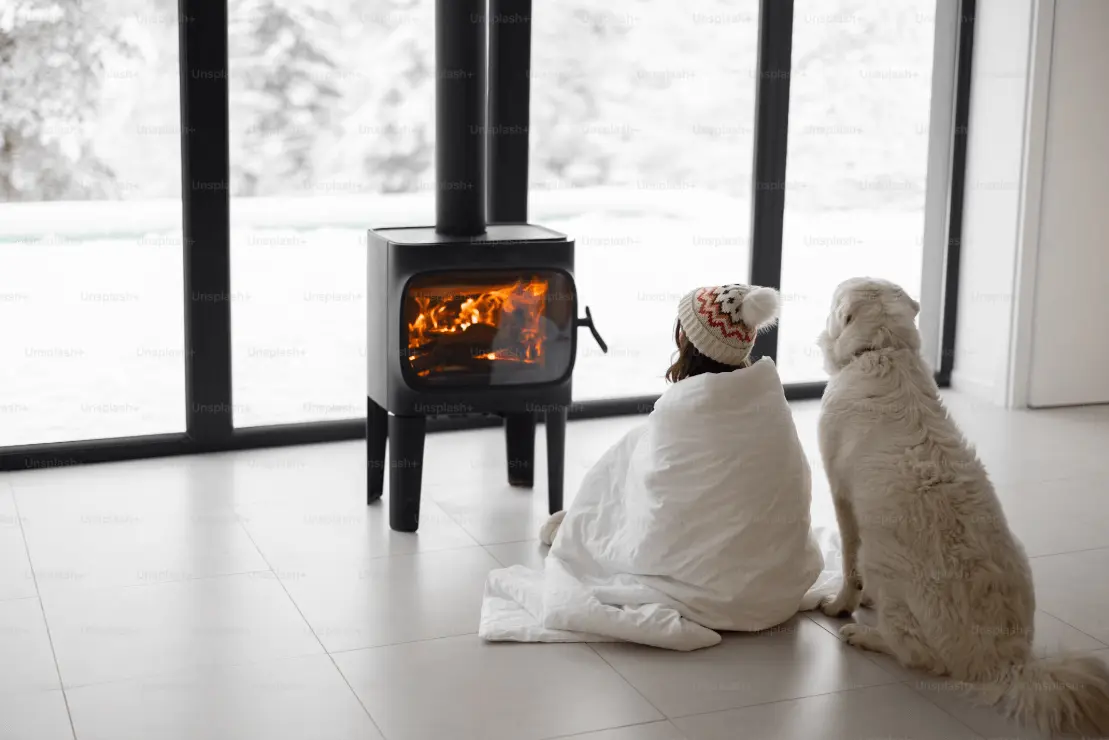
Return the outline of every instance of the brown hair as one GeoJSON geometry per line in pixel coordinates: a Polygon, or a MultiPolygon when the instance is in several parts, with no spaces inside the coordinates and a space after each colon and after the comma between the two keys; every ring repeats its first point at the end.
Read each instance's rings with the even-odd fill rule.
{"type": "Polygon", "coordinates": [[[683,332],[679,320],[675,327],[675,341],[678,353],[676,359],[667,371],[666,376],[667,381],[675,383],[681,380],[706,373],[723,373],[750,366],[750,358],[746,358],[741,365],[730,365],[718,362],[706,356],[696,349],[683,332]]]}

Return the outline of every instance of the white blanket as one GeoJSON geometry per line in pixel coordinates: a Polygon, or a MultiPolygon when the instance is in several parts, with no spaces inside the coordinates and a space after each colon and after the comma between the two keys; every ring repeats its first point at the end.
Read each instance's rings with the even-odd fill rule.
{"type": "Polygon", "coordinates": [[[717,644],[721,638],[717,631],[758,631],[782,623],[798,611],[815,608],[821,596],[838,588],[839,539],[834,531],[812,532],[810,525],[811,476],[774,363],[765,358],[747,369],[686,379],[667,388],[644,425],[633,430],[601,457],[584,479],[540,572],[519,565],[489,573],[478,632],[485,640],[539,642],[628,641],[679,650],[692,650],[717,644]]]}

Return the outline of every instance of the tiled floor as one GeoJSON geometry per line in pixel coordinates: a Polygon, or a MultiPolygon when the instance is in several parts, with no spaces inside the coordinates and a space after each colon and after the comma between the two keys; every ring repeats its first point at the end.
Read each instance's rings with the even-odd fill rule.
{"type": "MultiPolygon", "coordinates": [[[[534,538],[546,511],[543,485],[531,493],[509,488],[503,479],[503,443],[497,430],[434,435],[428,439],[422,526],[418,536],[390,532],[385,505],[364,506],[363,445],[354,443],[0,475],[0,738],[26,740],[294,739],[483,740],[576,737],[594,740],[871,739],[1037,738],[990,713],[970,706],[942,680],[916,675],[885,658],[847,648],[836,636],[837,620],[804,614],[765,634],[729,636],[715,649],[683,654],[625,645],[488,645],[474,636],[485,574],[501,564],[540,564],[544,552],[534,538]]],[[[1040,653],[1087,652],[1109,657],[1109,407],[1012,413],[951,396],[950,404],[997,480],[1010,524],[1029,548],[1038,591],[1037,648],[1040,653]]],[[[641,418],[574,423],[568,435],[568,494],[603,449],[641,418]]],[[[814,517],[832,522],[831,506],[815,450],[816,403],[793,406],[814,470],[814,517]]],[[[545,463],[540,458],[536,479],[545,480],[545,463]]]]}

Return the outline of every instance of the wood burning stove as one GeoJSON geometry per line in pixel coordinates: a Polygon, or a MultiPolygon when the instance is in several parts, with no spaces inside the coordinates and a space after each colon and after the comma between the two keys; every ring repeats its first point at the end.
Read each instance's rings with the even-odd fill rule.
{"type": "Polygon", "coordinates": [[[439,413],[494,413],[505,417],[508,480],[515,485],[532,486],[535,423],[543,415],[547,426],[548,504],[552,513],[562,508],[564,440],[579,327],[587,327],[606,352],[586,307],[586,318],[577,318],[578,300],[573,276],[574,242],[563,234],[527,223],[486,224],[486,16],[484,0],[436,0],[436,128],[437,226],[371,229],[368,242],[368,419],[367,423],[368,503],[382,496],[386,467],[390,474],[390,524],[394,530],[412,532],[418,527],[426,417],[439,413]]]}

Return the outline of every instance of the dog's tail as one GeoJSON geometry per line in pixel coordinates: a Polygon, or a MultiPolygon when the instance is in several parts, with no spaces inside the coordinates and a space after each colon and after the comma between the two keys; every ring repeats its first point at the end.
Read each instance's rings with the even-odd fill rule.
{"type": "Polygon", "coordinates": [[[542,543],[548,546],[552,544],[563,520],[566,512],[562,510],[550,516],[541,528],[539,536],[542,543]]]}
{"type": "Polygon", "coordinates": [[[1036,660],[1008,667],[997,681],[969,686],[977,701],[997,707],[1023,724],[1037,727],[1041,732],[1096,738],[1109,737],[1109,668],[1096,658],[1088,656],[1071,656],[1036,660]]]}

